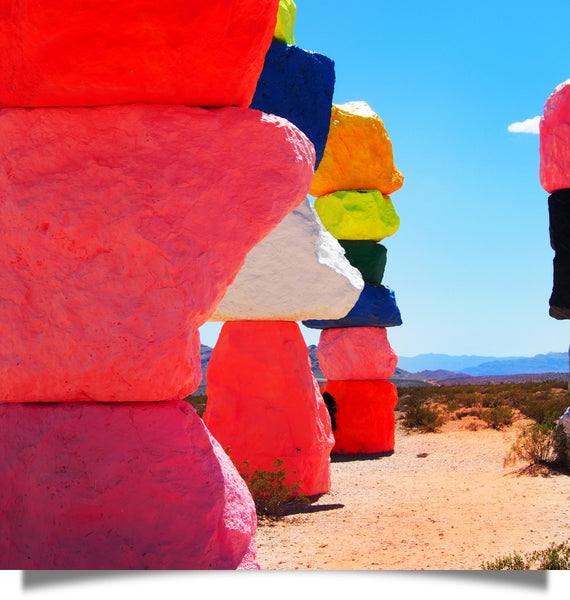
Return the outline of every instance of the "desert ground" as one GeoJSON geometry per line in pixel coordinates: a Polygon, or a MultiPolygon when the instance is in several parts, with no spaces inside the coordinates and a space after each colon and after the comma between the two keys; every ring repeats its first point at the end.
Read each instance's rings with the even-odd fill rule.
{"type": "Polygon", "coordinates": [[[260,523],[256,537],[258,560],[263,570],[465,570],[480,569],[483,562],[517,551],[523,553],[544,549],[553,542],[559,543],[570,539],[570,475],[546,473],[533,476],[519,473],[525,463],[503,467],[503,460],[516,437],[517,430],[528,421],[519,420],[506,430],[498,431],[481,426],[473,431],[474,416],[446,423],[439,433],[409,433],[397,421],[395,450],[391,456],[333,456],[331,467],[331,489],[307,507],[292,508],[276,523],[260,523]]]}

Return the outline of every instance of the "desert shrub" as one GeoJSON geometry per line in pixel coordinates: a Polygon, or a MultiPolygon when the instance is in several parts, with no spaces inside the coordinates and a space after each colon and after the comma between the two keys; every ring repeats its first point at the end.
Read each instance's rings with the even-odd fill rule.
{"type": "Polygon", "coordinates": [[[532,465],[545,464],[543,465],[567,464],[568,456],[568,443],[566,434],[561,426],[552,422],[545,423],[534,423],[523,428],[504,460],[504,466],[515,464],[519,460],[525,461],[532,465]]]}
{"type": "Polygon", "coordinates": [[[207,395],[191,395],[183,399],[185,401],[192,405],[196,411],[197,414],[202,418],[206,408],[207,404],[207,395]]]}
{"type": "Polygon", "coordinates": [[[534,420],[538,423],[548,423],[559,419],[566,409],[569,401],[566,395],[542,395],[528,396],[520,405],[520,411],[526,416],[534,420]]]}
{"type": "MultiPolygon", "coordinates": [[[[256,469],[251,472],[249,462],[245,461],[239,465],[234,462],[240,474],[246,483],[254,501],[258,517],[276,521],[282,517],[285,504],[293,499],[308,504],[308,499],[298,491],[300,487],[300,481],[288,486],[284,483],[288,476],[282,459],[275,459],[273,465],[276,470],[260,470],[256,469]]],[[[227,453],[231,456],[231,452],[226,448],[227,453]]]]}
{"type": "Polygon", "coordinates": [[[498,558],[493,561],[483,563],[480,567],[484,570],[566,570],[570,569],[570,540],[559,544],[553,543],[544,550],[527,553],[524,557],[519,553],[515,552],[514,554],[498,558]]]}
{"type": "Polygon", "coordinates": [[[424,432],[434,432],[438,430],[445,421],[444,417],[439,410],[423,398],[408,398],[403,405],[401,409],[404,414],[402,422],[406,428],[418,430],[424,432]]]}
{"type": "Polygon", "coordinates": [[[499,430],[512,424],[514,417],[514,411],[510,406],[501,405],[486,409],[481,412],[480,418],[488,424],[488,426],[494,429],[499,430]]]}

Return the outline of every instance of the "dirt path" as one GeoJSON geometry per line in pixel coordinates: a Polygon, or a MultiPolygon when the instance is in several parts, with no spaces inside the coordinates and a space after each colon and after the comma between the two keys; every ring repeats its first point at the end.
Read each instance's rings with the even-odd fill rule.
{"type": "Polygon", "coordinates": [[[377,569],[479,569],[482,562],[517,550],[523,552],[545,549],[550,543],[570,539],[570,477],[562,475],[543,477],[517,476],[518,467],[503,467],[503,459],[515,438],[520,421],[504,432],[487,429],[470,432],[468,419],[447,423],[440,434],[408,434],[397,425],[395,453],[391,456],[341,460],[333,458],[331,469],[332,489],[309,508],[310,512],[291,514],[273,526],[260,525],[256,538],[261,569],[279,570],[304,569],[348,570],[377,569]]]}

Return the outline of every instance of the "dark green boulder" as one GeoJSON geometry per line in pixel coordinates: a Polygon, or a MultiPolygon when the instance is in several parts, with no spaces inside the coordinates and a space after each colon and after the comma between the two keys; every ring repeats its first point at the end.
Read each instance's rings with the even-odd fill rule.
{"type": "Polygon", "coordinates": [[[387,250],[384,246],[373,241],[367,240],[338,240],[340,244],[345,250],[346,257],[350,264],[359,270],[365,283],[367,283],[379,285],[382,281],[386,264],[387,250]]]}

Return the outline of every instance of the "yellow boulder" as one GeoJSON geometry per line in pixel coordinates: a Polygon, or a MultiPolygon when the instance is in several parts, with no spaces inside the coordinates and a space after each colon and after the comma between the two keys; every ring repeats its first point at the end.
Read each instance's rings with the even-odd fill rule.
{"type": "Polygon", "coordinates": [[[401,188],[403,184],[403,176],[394,164],[391,141],[382,121],[365,102],[350,102],[345,104],[332,106],[330,129],[323,157],[317,170],[311,187],[310,194],[317,197],[341,190],[374,189],[379,190],[384,194],[389,194],[401,188]]]}
{"type": "Polygon", "coordinates": [[[395,233],[399,229],[400,219],[395,211],[390,197],[384,196],[377,190],[350,190],[335,192],[315,199],[315,209],[324,227],[338,240],[370,240],[379,241],[395,233]]]}
{"type": "Polygon", "coordinates": [[[274,40],[280,41],[290,45],[295,44],[294,35],[294,30],[296,11],[296,6],[293,0],[280,0],[279,2],[276,27],[274,34],[274,40]]]}

